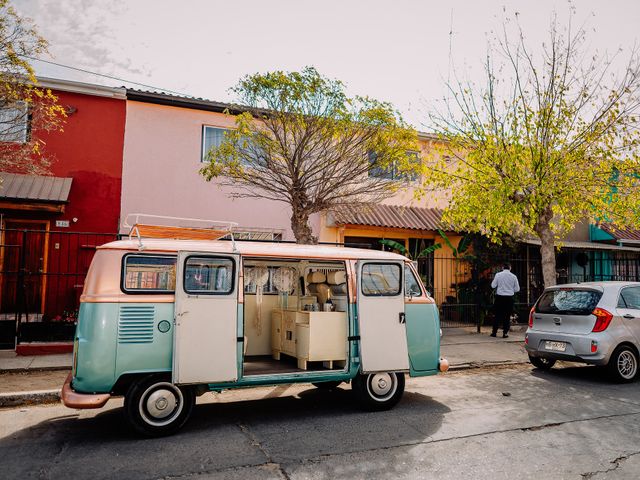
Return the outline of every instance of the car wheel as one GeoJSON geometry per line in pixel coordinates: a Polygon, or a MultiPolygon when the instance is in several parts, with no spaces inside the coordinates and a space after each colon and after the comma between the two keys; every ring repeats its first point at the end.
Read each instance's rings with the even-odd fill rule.
{"type": "Polygon", "coordinates": [[[537,368],[543,370],[549,370],[555,365],[556,361],[555,359],[551,359],[542,357],[537,357],[529,356],[529,360],[531,364],[532,364],[537,368]]]}
{"type": "Polygon", "coordinates": [[[324,390],[333,390],[337,388],[342,382],[340,381],[329,381],[325,382],[318,382],[312,383],[313,386],[319,389],[324,390]]]}
{"type": "Polygon", "coordinates": [[[377,411],[388,410],[397,404],[403,395],[405,384],[405,378],[403,373],[389,372],[380,372],[382,373],[360,374],[355,377],[352,382],[352,389],[360,406],[364,409],[370,411],[377,411]]]}
{"type": "Polygon", "coordinates": [[[638,357],[634,349],[628,346],[623,345],[616,348],[611,357],[607,366],[610,374],[613,380],[621,383],[625,383],[633,381],[637,374],[638,370],[638,357]]]}
{"type": "Polygon", "coordinates": [[[142,379],[132,384],[125,396],[124,409],[125,416],[128,422],[134,430],[146,436],[154,437],[172,434],[182,427],[188,420],[195,404],[195,397],[193,389],[188,387],[178,387],[162,376],[150,376],[142,379]]]}

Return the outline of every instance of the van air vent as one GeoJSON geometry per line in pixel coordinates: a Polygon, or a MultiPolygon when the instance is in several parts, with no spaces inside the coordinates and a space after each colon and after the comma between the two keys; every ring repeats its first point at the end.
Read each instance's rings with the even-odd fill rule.
{"type": "Polygon", "coordinates": [[[118,343],[122,344],[139,343],[153,343],[155,308],[151,305],[147,306],[121,305],[118,327],[118,343]]]}

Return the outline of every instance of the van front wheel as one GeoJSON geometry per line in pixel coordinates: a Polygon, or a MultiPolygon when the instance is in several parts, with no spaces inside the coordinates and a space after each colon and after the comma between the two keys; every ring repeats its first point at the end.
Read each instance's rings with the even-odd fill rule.
{"type": "Polygon", "coordinates": [[[357,401],[363,409],[370,411],[380,411],[390,409],[397,404],[403,395],[405,384],[405,378],[403,373],[391,372],[379,372],[381,373],[360,374],[355,377],[352,382],[352,389],[356,396],[357,401]]]}
{"type": "Polygon", "coordinates": [[[171,383],[165,378],[161,376],[151,376],[142,379],[132,384],[125,396],[124,411],[127,421],[138,433],[153,437],[172,434],[183,426],[189,418],[195,404],[195,396],[192,388],[179,387],[171,383]]]}

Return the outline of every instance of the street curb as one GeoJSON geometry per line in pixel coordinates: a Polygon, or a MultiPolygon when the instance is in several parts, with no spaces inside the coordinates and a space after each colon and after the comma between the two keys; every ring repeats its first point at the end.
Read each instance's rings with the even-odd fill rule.
{"type": "Polygon", "coordinates": [[[55,390],[46,390],[22,392],[18,392],[0,393],[0,408],[6,408],[24,406],[59,403],[61,400],[61,391],[57,389],[55,390]]]}
{"type": "Polygon", "coordinates": [[[477,363],[475,362],[463,364],[453,365],[450,366],[449,371],[459,371],[470,370],[508,366],[525,365],[531,363],[528,361],[503,361],[499,362],[485,362],[477,363]]]}
{"type": "Polygon", "coordinates": [[[69,372],[72,368],[71,364],[68,366],[52,366],[48,367],[46,366],[42,367],[20,368],[0,368],[0,374],[13,373],[27,373],[36,372],[57,371],[68,370],[69,372]]]}
{"type": "MultiPolygon", "coordinates": [[[[57,389],[55,390],[47,390],[18,392],[0,393],[0,408],[6,408],[61,403],[61,391],[57,389]]],[[[506,361],[504,362],[488,362],[453,365],[449,368],[449,372],[458,372],[468,370],[476,370],[493,368],[498,367],[505,367],[528,364],[528,361],[506,361]]]]}

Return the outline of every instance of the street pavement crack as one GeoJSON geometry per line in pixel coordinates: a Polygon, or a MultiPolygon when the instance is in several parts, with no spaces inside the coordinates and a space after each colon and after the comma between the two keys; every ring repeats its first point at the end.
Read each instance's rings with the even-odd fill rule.
{"type": "Polygon", "coordinates": [[[586,480],[590,479],[600,474],[606,474],[616,470],[621,466],[623,462],[636,455],[640,455],[640,452],[633,452],[619,457],[609,462],[613,466],[610,468],[605,470],[601,470],[592,472],[589,472],[581,474],[581,477],[586,480]]]}
{"type": "Polygon", "coordinates": [[[250,440],[251,444],[257,448],[265,457],[267,461],[264,466],[276,469],[286,480],[290,479],[289,475],[279,463],[273,461],[271,456],[264,447],[255,435],[246,424],[239,422],[237,425],[243,434],[250,440]]]}
{"type": "Polygon", "coordinates": [[[640,415],[640,411],[627,413],[607,415],[556,422],[528,427],[521,427],[495,430],[491,431],[445,438],[403,443],[399,445],[394,445],[357,450],[345,451],[346,452],[324,454],[316,457],[306,459],[302,461],[290,462],[294,464],[309,463],[316,463],[329,458],[346,454],[357,454],[378,451],[394,450],[400,448],[440,443],[457,440],[463,440],[497,434],[515,432],[523,432],[540,430],[548,428],[552,428],[565,425],[593,421],[597,420],[640,415]]]}

